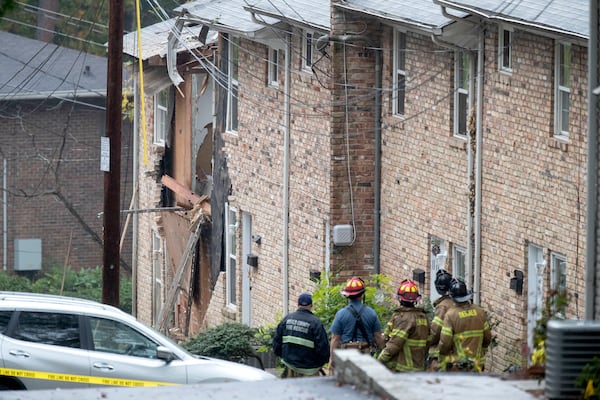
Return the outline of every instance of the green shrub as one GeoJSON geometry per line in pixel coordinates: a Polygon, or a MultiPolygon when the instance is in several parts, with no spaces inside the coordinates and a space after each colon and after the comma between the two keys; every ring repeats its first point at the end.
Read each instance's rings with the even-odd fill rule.
{"type": "MultiPolygon", "coordinates": [[[[382,325],[388,322],[397,303],[394,299],[395,289],[390,282],[391,277],[379,274],[371,274],[365,281],[367,287],[365,295],[364,303],[374,309],[377,314],[382,325]]],[[[313,293],[313,313],[321,319],[328,333],[337,311],[344,307],[348,304],[348,299],[340,293],[346,282],[330,286],[328,277],[320,279],[317,290],[313,293]]]]}
{"type": "Polygon", "coordinates": [[[600,359],[597,357],[593,357],[592,361],[584,366],[581,375],[576,378],[576,383],[577,387],[581,388],[583,397],[585,400],[600,399],[600,359]]]}
{"type": "MultiPolygon", "coordinates": [[[[0,290],[7,291],[16,291],[61,295],[88,299],[102,302],[102,267],[91,268],[74,271],[69,267],[65,269],[61,267],[56,266],[47,271],[41,272],[39,277],[35,278],[33,282],[22,276],[5,272],[0,272],[0,290]]],[[[128,313],[132,313],[132,285],[131,278],[123,275],[120,282],[119,289],[120,304],[119,308],[128,313]]]]}
{"type": "Polygon", "coordinates": [[[233,322],[229,322],[207,330],[198,334],[182,344],[183,347],[192,353],[197,355],[201,355],[228,360],[238,361],[242,359],[255,356],[254,346],[259,346],[256,336],[257,330],[241,323],[233,322]]]}

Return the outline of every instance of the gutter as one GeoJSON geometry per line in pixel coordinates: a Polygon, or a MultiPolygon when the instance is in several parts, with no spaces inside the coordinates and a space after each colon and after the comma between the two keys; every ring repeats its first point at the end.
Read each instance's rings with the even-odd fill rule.
{"type": "Polygon", "coordinates": [[[403,19],[393,18],[385,15],[380,12],[373,10],[373,11],[358,7],[353,7],[347,4],[335,4],[335,7],[341,9],[366,15],[368,15],[377,19],[390,22],[395,24],[406,25],[411,27],[416,28],[425,32],[433,34],[438,35],[442,33],[442,29],[438,27],[417,22],[413,20],[407,19],[403,19]]]}
{"type": "Polygon", "coordinates": [[[538,30],[541,30],[563,35],[576,37],[580,39],[586,40],[589,38],[584,35],[558,28],[506,16],[488,14],[476,8],[458,4],[445,0],[433,0],[434,3],[441,6],[443,14],[448,17],[457,20],[461,18],[446,12],[446,6],[469,14],[476,15],[489,20],[496,20],[516,25],[519,25],[538,30]]]}
{"type": "Polygon", "coordinates": [[[382,140],[381,136],[382,90],[382,49],[371,41],[369,37],[362,35],[325,35],[317,39],[316,46],[318,50],[322,49],[330,42],[338,42],[342,43],[360,41],[366,42],[375,50],[375,91],[374,130],[375,141],[374,148],[374,200],[373,257],[373,266],[375,275],[380,273],[380,244],[381,240],[380,236],[381,214],[381,144],[382,140]]]}

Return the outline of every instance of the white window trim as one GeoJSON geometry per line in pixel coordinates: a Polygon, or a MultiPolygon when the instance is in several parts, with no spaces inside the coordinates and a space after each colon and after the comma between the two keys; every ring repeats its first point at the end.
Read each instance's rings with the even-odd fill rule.
{"type": "MultiPolygon", "coordinates": [[[[234,66],[232,62],[234,54],[234,46],[239,46],[239,38],[228,35],[228,61],[229,65],[227,67],[227,102],[226,125],[226,131],[230,133],[237,133],[238,120],[235,121],[235,127],[234,127],[232,111],[233,111],[234,104],[237,110],[236,113],[238,119],[239,117],[239,104],[237,100],[237,97],[239,93],[239,80],[233,77],[233,72],[234,66]]],[[[239,64],[234,67],[239,68],[239,64]]],[[[239,48],[238,50],[238,58],[239,56],[239,48]]],[[[235,61],[238,63],[239,59],[235,61]]]]}
{"type": "MultiPolygon", "coordinates": [[[[571,90],[570,88],[571,82],[568,82],[569,86],[564,86],[560,84],[561,76],[561,50],[563,46],[569,47],[570,51],[572,50],[571,43],[556,41],[555,48],[555,80],[554,84],[555,90],[554,113],[554,137],[563,140],[569,139],[569,131],[562,130],[562,126],[563,120],[562,116],[563,100],[562,94],[566,93],[569,97],[569,103],[570,101],[570,94],[571,90]]],[[[569,60],[569,70],[572,71],[572,60],[569,60]]],[[[570,110],[570,104],[569,106],[569,112],[570,110]]]]}
{"type": "Polygon", "coordinates": [[[469,107],[471,105],[472,91],[472,84],[473,72],[472,57],[467,53],[463,51],[456,51],[454,59],[454,88],[453,127],[453,133],[456,138],[466,139],[468,132],[459,132],[459,103],[460,95],[467,95],[466,104],[467,109],[466,112],[466,130],[468,131],[469,107]],[[460,76],[462,56],[464,53],[469,59],[469,72],[467,80],[467,89],[460,87],[460,76]]]}
{"type": "Polygon", "coordinates": [[[509,74],[512,74],[513,70],[512,59],[513,33],[513,29],[504,25],[500,24],[498,32],[498,65],[499,71],[509,74]],[[510,39],[508,45],[505,42],[504,36],[505,32],[508,32],[510,39]],[[504,58],[505,54],[508,54],[508,66],[504,65],[504,58]]]}
{"type": "MultiPolygon", "coordinates": [[[[399,35],[406,35],[406,33],[402,31],[395,30],[393,38],[393,67],[394,71],[393,80],[392,105],[392,112],[394,116],[404,117],[405,113],[406,101],[406,86],[407,88],[406,70],[399,67],[399,58],[398,47],[399,35]],[[404,109],[402,113],[398,108],[398,96],[399,80],[399,76],[404,76],[404,103],[403,105],[404,109]]],[[[406,56],[404,60],[405,65],[404,68],[406,67],[406,56]]],[[[406,42],[406,36],[405,38],[405,44],[406,42]]],[[[405,52],[404,56],[407,54],[405,52]]]]}
{"type": "Polygon", "coordinates": [[[226,202],[225,207],[225,224],[226,230],[225,234],[226,244],[226,303],[227,308],[237,309],[237,290],[232,290],[232,284],[235,289],[237,283],[237,268],[238,264],[237,259],[237,255],[232,250],[232,240],[237,240],[237,231],[238,225],[237,210],[226,202]],[[236,220],[235,224],[231,225],[230,218],[230,212],[236,214],[236,220]],[[232,265],[232,260],[235,260],[235,265],[232,265]],[[230,279],[233,275],[234,279],[230,279]]]}
{"type": "Polygon", "coordinates": [[[567,261],[565,256],[557,253],[552,252],[551,255],[550,281],[550,288],[554,290],[565,292],[567,288],[566,287],[566,275],[567,261]],[[561,276],[565,276],[565,286],[561,288],[560,285],[561,280],[561,276]]]}
{"type": "Polygon", "coordinates": [[[154,94],[154,133],[153,142],[155,145],[164,146],[167,134],[168,126],[168,114],[169,96],[169,92],[170,88],[168,87],[154,94]],[[167,103],[166,105],[160,104],[160,99],[162,94],[166,94],[167,103]],[[161,121],[164,122],[164,126],[161,125],[161,121]],[[160,114],[163,118],[158,118],[160,114]]]}
{"type": "Polygon", "coordinates": [[[452,245],[452,275],[457,278],[461,278],[463,280],[468,283],[472,281],[469,276],[467,276],[468,271],[467,270],[467,252],[465,248],[457,245],[452,245]],[[464,261],[462,268],[463,277],[458,274],[458,261],[461,256],[464,261]]]}
{"type": "Polygon", "coordinates": [[[271,47],[268,50],[268,80],[269,86],[275,87],[279,87],[279,50],[271,47]]]}
{"type": "Polygon", "coordinates": [[[164,259],[162,238],[156,230],[152,230],[152,265],[152,275],[153,279],[152,290],[152,295],[153,313],[152,318],[154,323],[156,324],[163,304],[163,279],[162,275],[163,269],[163,261],[164,259]]]}
{"type": "Polygon", "coordinates": [[[302,30],[302,69],[307,72],[312,72],[312,69],[314,49],[315,33],[310,31],[302,30]]]}

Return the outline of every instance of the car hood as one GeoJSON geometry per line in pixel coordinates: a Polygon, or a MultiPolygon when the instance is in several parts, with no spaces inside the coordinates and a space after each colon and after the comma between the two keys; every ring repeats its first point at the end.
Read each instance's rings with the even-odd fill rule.
{"type": "Polygon", "coordinates": [[[261,380],[278,379],[275,375],[261,369],[243,364],[214,358],[196,355],[193,357],[199,361],[198,366],[202,365],[202,374],[197,374],[204,377],[196,380],[194,370],[196,366],[190,365],[188,372],[188,379],[189,383],[197,383],[202,382],[204,383],[230,381],[256,381],[261,380]],[[210,372],[209,377],[206,373],[208,369],[210,372]]]}

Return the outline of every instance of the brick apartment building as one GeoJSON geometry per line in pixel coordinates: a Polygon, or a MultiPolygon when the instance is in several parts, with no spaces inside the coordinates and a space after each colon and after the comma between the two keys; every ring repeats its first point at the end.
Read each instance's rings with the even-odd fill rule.
{"type": "MultiPolygon", "coordinates": [[[[106,58],[93,55],[0,31],[2,45],[0,77],[0,116],[3,208],[0,217],[2,224],[2,270],[32,277],[53,267],[62,267],[66,264],[76,270],[102,266],[102,222],[104,179],[100,166],[100,137],[105,134],[106,58]]],[[[123,168],[122,199],[126,209],[131,195],[130,168],[132,164],[129,132],[124,128],[123,141],[123,168]]],[[[128,235],[122,251],[122,263],[124,271],[130,268],[131,242],[128,235]]]]}
{"type": "MultiPolygon", "coordinates": [[[[549,296],[557,291],[569,301],[563,312],[567,318],[583,319],[587,140],[587,5],[570,6],[571,17],[566,25],[560,11],[561,0],[547,9],[538,0],[527,1],[527,8],[500,9],[493,1],[402,0],[393,2],[352,0],[325,5],[313,0],[296,1],[293,5],[267,1],[249,5],[243,1],[216,2],[207,0],[190,2],[176,9],[186,21],[203,24],[220,33],[214,69],[205,64],[215,88],[212,170],[210,261],[203,268],[205,279],[193,330],[235,320],[255,326],[272,323],[293,307],[297,294],[315,287],[311,277],[322,270],[341,280],[351,275],[387,274],[396,282],[408,277],[419,279],[424,295],[435,298],[431,283],[437,269],[444,268],[467,281],[492,318],[498,344],[489,354],[491,370],[500,371],[512,364],[526,365],[535,325],[549,296]]],[[[140,215],[137,252],[139,262],[138,311],[143,320],[154,321],[159,313],[160,293],[165,293],[177,262],[163,257],[166,268],[155,265],[158,244],[170,235],[160,229],[168,224],[151,214],[140,215]]],[[[150,167],[138,172],[141,207],[169,206],[161,196],[160,172],[163,164],[181,165],[176,154],[166,162],[161,146],[152,146],[150,167]]],[[[176,321],[191,310],[182,295],[173,309],[176,321]]],[[[146,105],[148,129],[153,130],[153,107],[146,105]]],[[[175,121],[187,111],[175,101],[175,121]]],[[[181,132],[176,121],[170,136],[175,141],[181,132]]],[[[184,92],[194,72],[191,68],[181,87],[184,92]]],[[[195,190],[184,174],[178,181],[195,190]]],[[[160,65],[163,83],[167,68],[164,60],[160,65]]]]}

